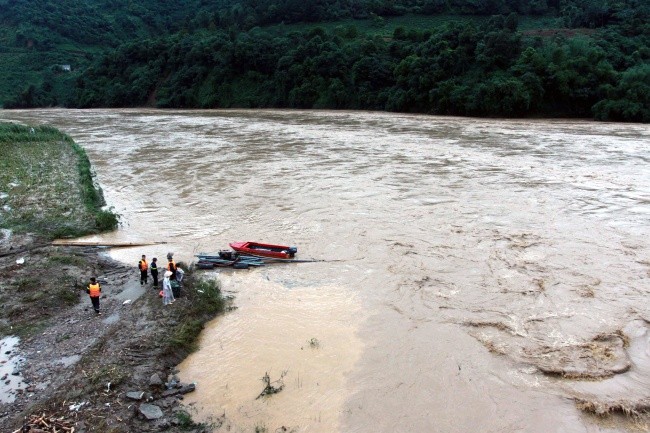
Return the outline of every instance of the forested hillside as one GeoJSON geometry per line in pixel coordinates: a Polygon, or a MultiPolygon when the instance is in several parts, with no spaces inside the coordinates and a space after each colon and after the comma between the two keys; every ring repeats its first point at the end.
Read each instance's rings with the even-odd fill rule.
{"type": "Polygon", "coordinates": [[[0,64],[0,100],[5,108],[46,106],[91,107],[156,106],[161,107],[273,107],[365,109],[479,116],[561,116],[644,122],[650,121],[650,6],[646,0],[301,0],[142,1],[118,0],[52,1],[0,0],[0,56],[11,61],[0,64]]]}

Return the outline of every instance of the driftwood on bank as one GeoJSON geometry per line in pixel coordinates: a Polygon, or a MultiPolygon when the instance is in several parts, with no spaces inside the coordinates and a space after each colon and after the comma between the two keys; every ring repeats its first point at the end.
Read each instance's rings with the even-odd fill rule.
{"type": "Polygon", "coordinates": [[[165,244],[168,242],[111,242],[89,241],[80,241],[60,239],[52,242],[52,246],[69,246],[92,247],[128,247],[145,246],[161,244],[165,244]]]}
{"type": "Polygon", "coordinates": [[[75,432],[74,424],[73,421],[65,419],[61,417],[54,417],[44,413],[41,415],[31,415],[25,422],[23,426],[11,433],[21,433],[25,432],[36,433],[48,433],[52,432],[71,433],[75,432]]]}

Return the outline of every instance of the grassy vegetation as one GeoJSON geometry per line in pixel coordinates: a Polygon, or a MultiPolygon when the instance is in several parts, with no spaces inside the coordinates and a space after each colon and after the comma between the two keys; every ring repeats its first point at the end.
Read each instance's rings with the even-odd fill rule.
{"type": "MultiPolygon", "coordinates": [[[[86,301],[84,290],[88,275],[97,275],[98,267],[96,255],[73,248],[55,247],[39,242],[28,246],[18,254],[5,257],[0,264],[4,284],[0,284],[0,316],[0,336],[15,335],[25,338],[32,336],[51,324],[51,320],[61,313],[68,311],[68,307],[79,304],[81,295],[86,301]],[[17,257],[26,258],[22,265],[16,265],[15,261],[17,257]]],[[[15,235],[17,243],[30,237],[15,235]]],[[[31,242],[38,242],[35,238],[31,242]]]]}
{"type": "MultiPolygon", "coordinates": [[[[190,353],[198,349],[198,338],[203,328],[205,323],[224,311],[227,302],[222,293],[219,281],[211,279],[204,279],[189,270],[185,273],[183,289],[183,296],[189,301],[182,304],[183,308],[179,312],[179,323],[168,339],[166,352],[182,359],[190,353]]],[[[184,270],[189,268],[179,263],[184,270]]]]}
{"type": "Polygon", "coordinates": [[[69,137],[54,128],[46,126],[34,127],[12,124],[0,123],[0,228],[6,228],[18,233],[31,232],[48,238],[71,237],[115,229],[118,223],[118,216],[111,211],[102,209],[104,202],[101,190],[94,185],[90,163],[84,150],[69,137]]]}
{"type": "Polygon", "coordinates": [[[39,282],[38,278],[32,277],[22,277],[14,282],[14,288],[16,292],[23,292],[31,289],[31,287],[36,286],[39,282]]]}
{"type": "Polygon", "coordinates": [[[82,267],[85,263],[85,259],[81,256],[69,255],[57,254],[53,254],[48,257],[49,262],[54,266],[65,265],[82,267]]]}
{"type": "Polygon", "coordinates": [[[48,325],[47,320],[42,320],[38,321],[34,321],[29,323],[21,323],[10,325],[4,325],[0,326],[0,335],[4,337],[5,336],[13,335],[22,338],[28,338],[43,331],[48,325]]]}
{"type": "Polygon", "coordinates": [[[189,354],[197,349],[197,338],[203,328],[203,322],[199,319],[191,319],[186,321],[177,327],[171,336],[169,342],[170,350],[175,353],[182,352],[189,354]]]}
{"type": "MultiPolygon", "coordinates": [[[[34,303],[38,302],[40,306],[58,308],[65,306],[75,305],[79,299],[78,295],[79,291],[78,283],[74,278],[64,274],[53,279],[53,284],[49,285],[42,280],[42,276],[36,277],[22,277],[13,282],[14,297],[19,298],[26,303],[34,303]]],[[[21,310],[16,310],[15,315],[22,315],[21,310]]]]}
{"type": "Polygon", "coordinates": [[[53,298],[52,307],[60,307],[63,305],[69,306],[76,305],[79,301],[79,290],[75,289],[73,283],[71,286],[69,279],[60,285],[55,289],[53,298]],[[74,288],[69,288],[72,286],[74,288]]]}

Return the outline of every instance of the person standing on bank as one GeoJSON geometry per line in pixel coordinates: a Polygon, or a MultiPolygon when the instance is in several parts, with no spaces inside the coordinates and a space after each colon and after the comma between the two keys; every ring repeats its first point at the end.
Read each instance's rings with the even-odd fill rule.
{"type": "Polygon", "coordinates": [[[140,271],[140,281],[141,285],[143,285],[148,282],[147,281],[148,277],[147,275],[148,271],[148,266],[145,255],[142,255],[142,259],[138,262],[138,266],[140,271]]]}
{"type": "Polygon", "coordinates": [[[89,295],[94,309],[96,314],[100,315],[100,301],[99,301],[101,293],[101,285],[97,282],[95,277],[91,277],[90,282],[87,287],[86,291],[89,295]]]}
{"type": "Polygon", "coordinates": [[[157,258],[154,257],[150,265],[150,270],[153,281],[153,286],[154,288],[158,288],[158,273],[157,262],[157,258]]]}
{"type": "Polygon", "coordinates": [[[169,252],[167,256],[168,260],[168,263],[166,269],[168,271],[172,273],[171,277],[171,280],[176,280],[177,274],[177,268],[172,256],[169,252]]]}
{"type": "Polygon", "coordinates": [[[172,274],[170,271],[165,271],[162,283],[163,305],[169,305],[173,303],[175,299],[174,298],[171,286],[170,278],[172,274]]]}

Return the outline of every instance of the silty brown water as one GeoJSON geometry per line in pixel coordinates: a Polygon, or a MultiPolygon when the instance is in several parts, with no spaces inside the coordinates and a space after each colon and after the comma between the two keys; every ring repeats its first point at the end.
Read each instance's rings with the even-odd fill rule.
{"type": "Polygon", "coordinates": [[[620,406],[634,409],[648,400],[648,293],[650,289],[650,169],[650,126],[572,121],[503,121],[349,112],[279,111],[34,110],[2,112],[2,118],[59,127],[87,149],[108,201],[123,217],[124,227],[103,239],[124,241],[165,240],[170,244],[148,248],[114,250],[113,256],[135,265],[141,253],[163,257],[169,249],[187,261],[198,251],[216,251],[235,239],[297,244],[300,258],[342,258],[346,261],[275,266],[220,275],[225,291],[234,294],[237,309],[212,322],[202,336],[201,349],[180,365],[182,379],[197,382],[197,392],[187,397],[202,417],[226,415],[229,431],[250,431],[369,432],[604,432],[646,428],[642,423],[620,417],[604,421],[584,414],[577,406],[595,409],[620,406]],[[273,381],[282,377],[285,389],[270,397],[257,399],[265,372],[273,381]]]}

